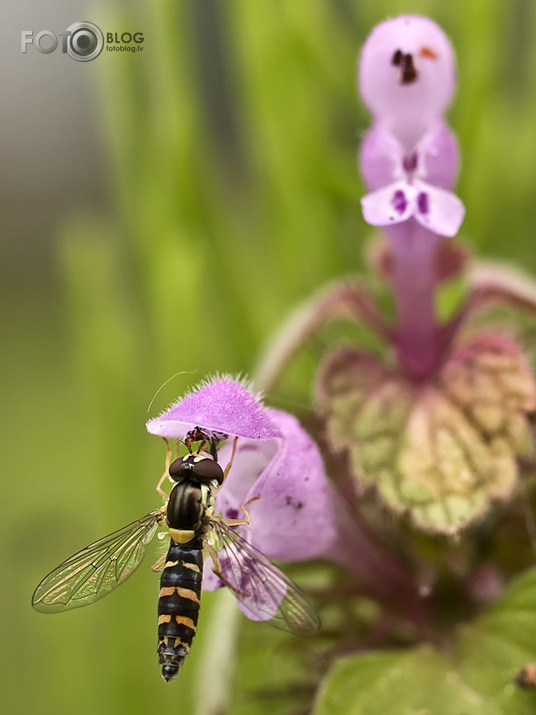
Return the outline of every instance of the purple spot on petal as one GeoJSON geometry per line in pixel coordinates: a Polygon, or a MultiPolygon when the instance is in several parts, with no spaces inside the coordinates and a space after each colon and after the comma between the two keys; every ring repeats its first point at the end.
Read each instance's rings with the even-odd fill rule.
{"type": "Polygon", "coordinates": [[[397,49],[393,55],[391,60],[391,64],[395,66],[399,66],[402,62],[403,58],[403,54],[401,50],[397,49]]]}
{"type": "Polygon", "coordinates": [[[238,510],[233,508],[229,508],[226,513],[226,518],[231,519],[237,519],[239,515],[239,511],[238,510]]]}
{"type": "Polygon", "coordinates": [[[429,214],[429,207],[428,194],[424,192],[420,192],[417,198],[417,205],[419,213],[424,214],[429,214]]]}
{"type": "Polygon", "coordinates": [[[405,193],[400,189],[394,193],[391,202],[396,212],[400,214],[404,213],[406,209],[408,204],[405,193]]]}
{"type": "Polygon", "coordinates": [[[418,77],[418,73],[415,67],[413,60],[413,56],[408,53],[403,58],[402,65],[401,84],[411,84],[416,81],[418,77]]]}
{"type": "Polygon", "coordinates": [[[287,505],[292,507],[295,511],[300,511],[304,506],[304,505],[301,501],[294,503],[293,504],[293,500],[292,496],[288,495],[285,499],[287,505]]]}

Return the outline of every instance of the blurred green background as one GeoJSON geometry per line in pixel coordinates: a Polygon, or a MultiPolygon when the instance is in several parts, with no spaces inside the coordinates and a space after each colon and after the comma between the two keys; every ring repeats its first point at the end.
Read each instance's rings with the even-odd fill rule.
{"type": "MultiPolygon", "coordinates": [[[[146,433],[143,424],[210,371],[251,372],[266,340],[291,308],[332,278],[363,269],[362,247],[369,234],[359,212],[362,188],[355,166],[356,146],[369,121],[354,92],[357,50],[372,27],[387,16],[405,12],[425,13],[441,24],[453,41],[458,57],[459,87],[449,118],[461,142],[463,162],[459,191],[468,209],[461,235],[482,255],[501,258],[535,272],[534,228],[536,224],[536,6],[532,0],[467,0],[463,3],[374,0],[154,0],[107,5],[65,8],[51,20],[41,5],[11,13],[3,32],[4,71],[2,193],[4,247],[2,265],[2,450],[3,459],[0,702],[5,713],[209,713],[199,702],[219,676],[203,669],[208,652],[222,652],[220,663],[228,665],[226,637],[212,628],[219,598],[206,596],[197,640],[179,681],[168,686],[161,680],[155,657],[157,578],[144,565],[128,584],[91,608],[49,617],[31,611],[30,596],[40,577],[75,550],[159,505],[154,489],[163,467],[164,445],[146,433]],[[77,63],[64,56],[20,54],[20,30],[62,29],[78,19],[89,19],[106,31],[142,31],[145,37],[142,53],[104,53],[94,63],[77,63]],[[66,145],[58,134],[55,157],[65,176],[45,202],[57,168],[27,165],[27,182],[16,156],[9,153],[14,116],[25,143],[38,146],[44,126],[40,109],[8,82],[7,67],[19,72],[20,82],[49,82],[61,100],[47,115],[71,138],[66,145]],[[78,91],[73,114],[66,112],[72,99],[57,77],[67,71],[78,91]],[[161,384],[180,371],[158,394],[148,413],[150,401],[161,384]],[[87,140],[89,152],[77,154],[87,140]]],[[[300,679],[289,648],[300,648],[266,629],[248,627],[240,641],[237,679],[230,681],[231,713],[290,712],[293,698],[270,699],[256,689],[269,688],[281,676],[300,679]]]]}

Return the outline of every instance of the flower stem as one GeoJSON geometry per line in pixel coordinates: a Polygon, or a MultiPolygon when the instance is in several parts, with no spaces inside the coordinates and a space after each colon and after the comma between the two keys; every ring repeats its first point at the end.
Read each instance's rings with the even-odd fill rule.
{"type": "Polygon", "coordinates": [[[420,591],[417,583],[408,571],[375,539],[362,522],[359,515],[350,512],[344,500],[333,489],[332,498],[339,517],[339,535],[336,543],[331,545],[331,552],[325,556],[355,575],[363,591],[393,613],[401,615],[415,626],[424,637],[428,638],[427,620],[430,602],[420,591]]]}
{"type": "Polygon", "coordinates": [[[394,284],[397,312],[396,342],[398,359],[405,371],[413,378],[420,381],[425,379],[436,369],[440,354],[440,335],[435,313],[434,294],[436,283],[436,253],[442,237],[428,231],[414,220],[410,219],[404,223],[388,227],[386,231],[394,256],[394,284]]]}

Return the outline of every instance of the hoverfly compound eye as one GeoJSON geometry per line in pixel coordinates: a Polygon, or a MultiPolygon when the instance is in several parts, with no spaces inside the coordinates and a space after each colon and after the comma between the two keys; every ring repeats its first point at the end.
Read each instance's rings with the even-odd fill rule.
{"type": "Polygon", "coordinates": [[[203,482],[209,482],[214,481],[219,485],[223,484],[224,476],[223,470],[220,465],[212,459],[207,457],[195,461],[194,466],[194,475],[203,482]]]}
{"type": "Polygon", "coordinates": [[[171,464],[169,468],[169,475],[174,481],[178,481],[183,475],[184,469],[184,458],[182,457],[174,460],[171,464]]]}

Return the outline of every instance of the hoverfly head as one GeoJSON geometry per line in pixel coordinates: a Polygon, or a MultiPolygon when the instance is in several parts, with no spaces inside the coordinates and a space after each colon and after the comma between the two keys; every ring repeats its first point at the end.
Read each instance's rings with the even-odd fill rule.
{"type": "Polygon", "coordinates": [[[193,478],[197,481],[208,484],[215,482],[218,486],[222,484],[224,479],[224,473],[220,465],[210,456],[197,453],[193,453],[177,459],[172,462],[169,468],[169,475],[173,481],[178,482],[187,478],[191,479],[193,478]]]}

